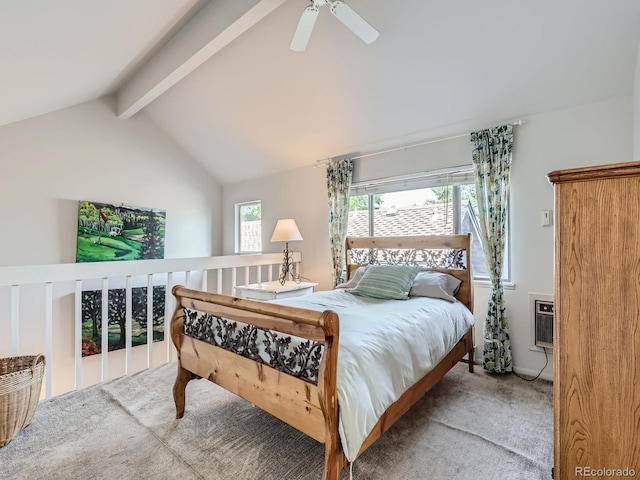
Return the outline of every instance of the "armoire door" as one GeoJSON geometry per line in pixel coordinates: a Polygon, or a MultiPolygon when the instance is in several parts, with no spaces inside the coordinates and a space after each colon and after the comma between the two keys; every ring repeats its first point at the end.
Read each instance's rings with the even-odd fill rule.
{"type": "Polygon", "coordinates": [[[632,472],[640,478],[640,162],[551,172],[547,177],[555,184],[556,206],[555,269],[555,298],[556,304],[554,362],[554,452],[555,478],[569,479],[586,477],[610,478],[618,473],[632,472]]]}

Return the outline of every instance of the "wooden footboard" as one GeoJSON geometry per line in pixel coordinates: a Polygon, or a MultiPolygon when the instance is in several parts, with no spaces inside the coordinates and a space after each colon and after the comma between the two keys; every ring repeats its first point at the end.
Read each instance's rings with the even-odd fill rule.
{"type": "Polygon", "coordinates": [[[320,312],[285,306],[246,300],[194,290],[178,286],[172,288],[177,303],[171,326],[172,340],[178,352],[178,373],[173,391],[177,418],[184,416],[186,384],[192,379],[199,377],[205,378],[259,407],[320,442],[325,444],[325,479],[336,479],[345,462],[338,434],[337,367],[339,332],[338,315],[331,311],[320,312]],[[324,343],[324,348],[317,384],[305,379],[295,377],[280,371],[269,365],[260,363],[206,342],[185,335],[185,320],[183,307],[314,341],[324,343]]]}

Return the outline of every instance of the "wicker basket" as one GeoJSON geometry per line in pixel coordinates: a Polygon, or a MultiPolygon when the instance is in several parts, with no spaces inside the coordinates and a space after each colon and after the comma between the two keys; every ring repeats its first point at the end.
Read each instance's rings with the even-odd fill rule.
{"type": "Polygon", "coordinates": [[[39,400],[45,367],[45,358],[42,354],[34,356],[24,356],[4,358],[0,358],[0,447],[5,446],[23,429],[30,424],[34,416],[39,400]]]}

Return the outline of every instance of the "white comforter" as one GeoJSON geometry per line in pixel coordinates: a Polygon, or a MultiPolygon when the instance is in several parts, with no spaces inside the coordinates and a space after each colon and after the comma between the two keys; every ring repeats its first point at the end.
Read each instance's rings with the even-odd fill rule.
{"type": "Polygon", "coordinates": [[[339,408],[339,431],[344,452],[349,461],[353,461],[366,438],[386,409],[410,387],[432,369],[453,347],[473,323],[473,316],[462,303],[424,297],[412,297],[408,300],[381,300],[354,295],[339,289],[305,296],[272,302],[320,311],[331,309],[339,314],[340,322],[337,381],[339,408]]]}

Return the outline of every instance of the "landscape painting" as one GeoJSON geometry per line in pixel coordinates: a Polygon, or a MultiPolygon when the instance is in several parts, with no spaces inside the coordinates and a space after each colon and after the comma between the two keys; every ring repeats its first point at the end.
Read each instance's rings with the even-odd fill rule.
{"type": "Polygon", "coordinates": [[[166,211],[141,207],[119,206],[103,203],[80,201],[78,211],[78,225],[76,263],[87,262],[152,259],[164,259],[164,247],[166,215],[166,211]]]}
{"type": "MultiPolygon", "coordinates": [[[[101,353],[102,327],[102,291],[98,290],[82,291],[82,357],[101,353]]],[[[126,289],[108,289],[108,350],[112,351],[125,348],[126,344],[126,289]]],[[[132,288],[132,303],[131,307],[132,315],[132,346],[145,345],[147,341],[149,328],[147,320],[147,287],[132,288]]],[[[153,332],[153,342],[164,340],[165,300],[166,286],[153,286],[153,306],[151,331],[153,332]]]]}

